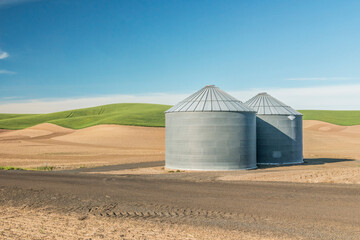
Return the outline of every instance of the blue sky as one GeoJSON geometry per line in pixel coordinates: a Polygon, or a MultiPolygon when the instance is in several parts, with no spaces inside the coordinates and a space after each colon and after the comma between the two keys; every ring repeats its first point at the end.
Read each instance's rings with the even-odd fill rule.
{"type": "Polygon", "coordinates": [[[173,104],[184,95],[189,94],[208,84],[214,84],[226,91],[234,92],[242,101],[258,90],[273,91],[283,97],[291,91],[297,98],[288,100],[298,108],[312,108],[310,102],[302,104],[301,91],[312,91],[314,95],[336,88],[343,89],[341,93],[325,94],[329,100],[322,105],[314,105],[315,108],[332,109],[334,98],[343,103],[335,107],[341,109],[360,109],[360,100],[354,90],[360,90],[360,1],[289,1],[184,1],[142,1],[54,0],[50,1],[0,0],[0,112],[24,112],[22,108],[36,107],[38,112],[45,112],[84,106],[71,103],[70,99],[94,99],[88,105],[99,105],[95,98],[110,98],[109,102],[119,101],[150,102],[173,104]],[[63,108],[47,108],[41,111],[41,103],[63,101],[63,108]]]}

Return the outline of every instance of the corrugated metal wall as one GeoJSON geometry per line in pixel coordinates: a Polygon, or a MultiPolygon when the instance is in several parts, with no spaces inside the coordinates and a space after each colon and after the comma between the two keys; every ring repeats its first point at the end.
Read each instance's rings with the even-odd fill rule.
{"type": "Polygon", "coordinates": [[[226,170],[249,169],[256,168],[256,120],[254,112],[171,112],[165,114],[166,120],[166,167],[172,169],[195,170],[226,170]]]}
{"type": "Polygon", "coordinates": [[[303,163],[303,143],[302,120],[302,115],[297,115],[257,115],[256,121],[257,129],[257,163],[260,165],[269,165],[292,164],[296,164],[303,163]]]}

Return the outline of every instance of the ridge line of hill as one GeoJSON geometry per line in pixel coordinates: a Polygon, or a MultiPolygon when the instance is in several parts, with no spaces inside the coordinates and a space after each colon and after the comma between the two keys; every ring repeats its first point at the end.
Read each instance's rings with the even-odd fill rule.
{"type": "MultiPolygon", "coordinates": [[[[0,129],[6,129],[13,130],[22,129],[44,123],[52,123],[64,127],[75,129],[80,129],[92,126],[104,124],[111,124],[137,126],[154,127],[165,127],[165,119],[164,112],[172,106],[170,105],[138,103],[119,103],[117,104],[112,104],[80,109],[44,114],[0,114],[0,129]]],[[[304,120],[316,120],[331,123],[337,125],[345,126],[360,125],[360,111],[348,111],[314,110],[299,110],[303,115],[304,120]]]]}
{"type": "Polygon", "coordinates": [[[16,117],[15,114],[0,114],[0,128],[13,130],[22,129],[42,123],[52,123],[64,127],[75,129],[80,129],[96,125],[105,124],[131,125],[136,126],[159,127],[165,127],[165,119],[164,112],[172,106],[166,105],[138,103],[119,103],[117,104],[112,104],[80,109],[52,113],[44,114],[20,114],[16,117]]]}

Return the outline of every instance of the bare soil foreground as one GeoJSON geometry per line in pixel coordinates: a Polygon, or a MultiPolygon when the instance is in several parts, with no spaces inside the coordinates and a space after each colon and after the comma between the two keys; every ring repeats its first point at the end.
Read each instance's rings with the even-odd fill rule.
{"type": "Polygon", "coordinates": [[[296,166],[268,167],[250,171],[212,172],[176,172],[164,168],[164,129],[113,125],[101,125],[79,130],[69,129],[50,124],[42,124],[23,130],[0,130],[0,166],[10,166],[29,168],[48,166],[55,167],[54,172],[22,171],[0,171],[0,239],[277,239],[360,239],[360,126],[343,127],[317,121],[304,121],[304,146],[305,164],[296,166]]]}
{"type": "MultiPolygon", "coordinates": [[[[0,230],[0,239],[15,239],[19,236],[28,239],[64,238],[73,239],[157,239],[161,237],[167,239],[358,239],[360,232],[360,210],[359,206],[360,192],[360,185],[275,183],[255,182],[196,182],[183,180],[177,177],[164,180],[154,175],[140,176],[122,176],[82,175],[70,173],[32,172],[8,172],[0,172],[0,209],[1,213],[0,230]]],[[[172,176],[182,175],[176,173],[172,176]]]]}

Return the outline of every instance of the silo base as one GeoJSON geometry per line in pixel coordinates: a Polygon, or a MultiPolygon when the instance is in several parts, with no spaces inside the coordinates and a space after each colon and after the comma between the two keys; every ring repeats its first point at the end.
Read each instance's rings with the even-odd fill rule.
{"type": "Polygon", "coordinates": [[[299,165],[304,164],[304,161],[299,161],[301,162],[289,162],[285,163],[287,162],[283,163],[257,163],[258,166],[277,166],[292,165],[299,165]]]}
{"type": "Polygon", "coordinates": [[[243,168],[237,168],[221,169],[193,169],[181,168],[173,167],[165,165],[165,169],[170,170],[175,170],[192,171],[231,171],[248,170],[253,170],[258,168],[257,166],[253,167],[243,168]]]}

